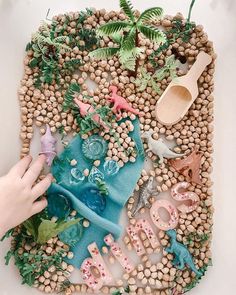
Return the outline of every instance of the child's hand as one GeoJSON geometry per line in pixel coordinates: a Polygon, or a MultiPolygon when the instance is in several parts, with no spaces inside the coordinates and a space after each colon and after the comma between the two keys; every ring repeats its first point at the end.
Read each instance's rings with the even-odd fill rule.
{"type": "Polygon", "coordinates": [[[43,210],[47,205],[47,201],[44,197],[41,201],[36,200],[49,188],[52,181],[52,175],[50,174],[45,177],[42,181],[34,185],[43,167],[45,160],[45,155],[40,155],[33,163],[29,168],[29,166],[32,160],[31,156],[27,156],[21,160],[10,170],[8,174],[0,178],[0,238],[10,229],[20,224],[33,215],[43,210]]]}

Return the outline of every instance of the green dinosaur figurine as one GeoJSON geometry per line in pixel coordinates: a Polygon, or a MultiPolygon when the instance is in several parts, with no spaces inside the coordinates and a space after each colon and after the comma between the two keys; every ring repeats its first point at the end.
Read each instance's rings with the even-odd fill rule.
{"type": "Polygon", "coordinates": [[[183,270],[185,266],[185,264],[199,277],[201,277],[203,275],[201,271],[197,270],[196,266],[194,264],[192,256],[186,246],[180,243],[176,240],[176,231],[174,230],[169,230],[165,232],[171,239],[170,244],[171,242],[171,246],[166,248],[165,251],[169,253],[173,253],[175,256],[173,262],[172,260],[172,264],[178,268],[178,269],[183,270]]]}

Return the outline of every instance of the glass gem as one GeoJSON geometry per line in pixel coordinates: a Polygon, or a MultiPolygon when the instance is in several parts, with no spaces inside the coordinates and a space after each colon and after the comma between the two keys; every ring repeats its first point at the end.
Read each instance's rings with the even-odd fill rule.
{"type": "Polygon", "coordinates": [[[104,175],[100,170],[95,167],[92,167],[92,168],[88,177],[88,181],[91,183],[92,183],[96,184],[98,180],[104,180],[104,175]]]}
{"type": "Polygon", "coordinates": [[[104,166],[104,170],[106,174],[106,175],[111,176],[116,175],[118,172],[120,168],[119,163],[118,165],[117,161],[111,160],[107,161],[105,161],[104,166]]]}
{"type": "Polygon", "coordinates": [[[82,145],[82,151],[85,157],[91,160],[95,160],[100,159],[106,154],[107,150],[107,142],[101,137],[97,135],[92,135],[94,136],[91,136],[87,139],[85,139],[82,145]]]}
{"type": "Polygon", "coordinates": [[[72,168],[70,172],[71,172],[71,176],[70,181],[72,183],[77,183],[82,182],[85,178],[85,177],[82,171],[78,168],[72,168]]]}
{"type": "Polygon", "coordinates": [[[83,233],[83,226],[79,223],[68,228],[64,231],[59,234],[59,239],[66,244],[70,246],[74,246],[81,238],[83,233]]]}
{"type": "Polygon", "coordinates": [[[71,204],[69,200],[63,195],[59,194],[50,194],[47,199],[48,201],[48,206],[47,208],[49,216],[52,217],[54,216],[59,218],[63,218],[63,219],[70,215],[71,208],[71,204]]]}
{"type": "Polygon", "coordinates": [[[80,201],[82,202],[89,208],[99,215],[105,210],[106,204],[106,199],[100,192],[97,188],[91,187],[87,187],[89,188],[84,189],[83,193],[82,191],[79,197],[80,201]]]}

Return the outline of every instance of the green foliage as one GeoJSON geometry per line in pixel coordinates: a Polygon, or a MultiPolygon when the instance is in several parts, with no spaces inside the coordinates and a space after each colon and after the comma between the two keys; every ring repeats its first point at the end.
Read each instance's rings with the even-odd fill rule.
{"type": "Polygon", "coordinates": [[[83,28],[79,30],[78,35],[80,41],[79,42],[78,46],[81,51],[87,50],[86,51],[94,50],[98,44],[99,39],[97,37],[96,31],[92,29],[89,29],[83,28]],[[82,42],[82,46],[81,44],[82,42]]]}
{"type": "Polygon", "coordinates": [[[155,60],[156,57],[164,51],[168,49],[170,45],[174,43],[178,38],[181,38],[184,43],[190,42],[189,41],[192,32],[195,25],[191,20],[191,15],[195,0],[192,0],[190,5],[187,19],[185,23],[180,19],[174,19],[172,22],[172,28],[166,32],[166,42],[159,46],[159,48],[155,51],[153,53],[150,57],[149,59],[151,63],[152,63],[154,67],[157,67],[158,65],[155,60]]]}
{"type": "Polygon", "coordinates": [[[63,67],[61,71],[61,73],[65,75],[69,75],[79,68],[79,67],[83,65],[83,62],[79,59],[72,59],[68,61],[66,61],[64,62],[63,67]]]}
{"type": "Polygon", "coordinates": [[[161,90],[157,83],[158,82],[162,81],[165,77],[170,76],[172,80],[176,78],[177,78],[176,69],[179,65],[179,61],[175,59],[174,55],[170,55],[172,56],[167,57],[165,61],[165,65],[157,70],[152,76],[151,73],[147,72],[146,68],[143,67],[140,72],[139,76],[135,81],[136,86],[139,87],[137,91],[143,91],[148,87],[146,86],[151,86],[156,93],[160,95],[161,94],[161,90]]]}
{"type": "Polygon", "coordinates": [[[70,109],[77,110],[77,108],[75,106],[74,101],[75,95],[76,93],[80,93],[81,89],[79,84],[75,83],[71,83],[68,88],[65,94],[64,99],[63,106],[63,110],[66,111],[70,109]]]}
{"type": "Polygon", "coordinates": [[[194,244],[192,243],[197,242],[201,244],[202,247],[206,241],[207,242],[209,239],[209,235],[204,233],[203,234],[199,234],[196,232],[192,233],[190,233],[190,234],[186,236],[186,240],[187,240],[185,244],[187,245],[194,244]]]}
{"type": "MultiPolygon", "coordinates": [[[[14,231],[13,238],[13,242],[11,248],[7,253],[5,257],[5,263],[7,266],[13,257],[15,264],[19,271],[22,278],[22,284],[27,284],[30,286],[32,286],[37,278],[42,275],[53,265],[55,266],[57,270],[63,271],[61,268],[61,264],[63,260],[63,255],[64,251],[63,250],[54,254],[55,255],[48,256],[46,252],[43,251],[40,245],[36,245],[33,249],[34,251],[29,253],[27,252],[21,252],[26,244],[30,245],[34,241],[32,236],[28,232],[25,226],[20,227],[22,228],[18,228],[14,231]]],[[[43,213],[38,214],[38,219],[47,215],[46,211],[41,212],[43,213]]]]}
{"type": "Polygon", "coordinates": [[[116,47],[118,48],[105,47],[107,48],[99,48],[89,53],[89,56],[93,58],[100,59],[105,59],[110,58],[119,52],[120,48],[116,47]]]}
{"type": "Polygon", "coordinates": [[[200,277],[195,277],[189,284],[188,283],[184,289],[184,293],[187,292],[188,292],[195,287],[196,287],[196,286],[200,281],[205,274],[209,266],[212,266],[212,260],[210,259],[208,264],[204,264],[202,268],[201,267],[201,272],[204,274],[200,277]]]}
{"type": "Polygon", "coordinates": [[[138,91],[143,92],[149,86],[151,86],[156,93],[160,95],[161,94],[161,90],[157,83],[156,82],[153,75],[150,74],[152,73],[147,72],[146,68],[142,67],[140,73],[138,77],[136,78],[135,83],[138,88],[138,91]]]}
{"type": "Polygon", "coordinates": [[[178,60],[176,60],[174,55],[170,55],[172,56],[167,57],[165,61],[165,65],[157,70],[154,75],[154,78],[158,81],[160,81],[169,76],[172,80],[176,78],[177,78],[176,69],[179,65],[180,64],[178,60]]]}
{"type": "Polygon", "coordinates": [[[97,186],[101,194],[107,196],[109,194],[105,181],[104,181],[100,179],[98,179],[96,183],[97,186]]]}
{"type": "Polygon", "coordinates": [[[14,229],[9,229],[11,230],[8,230],[5,234],[0,240],[0,242],[1,242],[10,237],[11,237],[14,231],[14,229]]]}
{"type": "Polygon", "coordinates": [[[38,230],[37,243],[39,244],[43,244],[47,242],[50,239],[57,236],[57,235],[73,225],[77,224],[82,219],[78,218],[77,219],[73,219],[68,221],[60,221],[55,223],[50,220],[42,220],[41,224],[39,225],[38,230]]]}
{"type": "Polygon", "coordinates": [[[108,106],[104,106],[96,108],[96,105],[94,105],[95,111],[88,114],[87,116],[83,117],[82,117],[78,115],[76,118],[77,124],[79,125],[80,129],[80,134],[85,134],[95,129],[100,127],[99,123],[95,122],[93,119],[94,115],[99,115],[102,121],[109,127],[112,124],[110,124],[112,112],[110,108],[108,106]]]}
{"type": "Polygon", "coordinates": [[[36,77],[35,86],[40,87],[41,83],[45,83],[52,84],[54,80],[58,85],[60,82],[60,75],[59,60],[60,54],[62,50],[67,51],[65,52],[72,50],[69,46],[65,44],[67,40],[67,36],[57,36],[56,27],[57,24],[54,21],[51,26],[44,22],[43,22],[38,32],[33,35],[31,43],[27,44],[26,50],[33,50],[33,57],[28,65],[32,68],[39,67],[39,73],[37,79],[36,77]]]}
{"type": "Polygon", "coordinates": [[[122,291],[118,289],[113,292],[112,295],[120,295],[130,293],[130,287],[128,286],[126,287],[125,287],[124,291],[122,291]]]}
{"type": "Polygon", "coordinates": [[[18,253],[19,248],[14,248],[16,249],[8,251],[5,257],[5,262],[7,266],[9,263],[11,258],[14,258],[15,264],[19,271],[22,278],[22,284],[26,284],[32,286],[37,278],[42,275],[52,266],[55,266],[57,270],[61,270],[61,264],[63,260],[63,251],[56,253],[51,256],[47,256],[42,250],[38,250],[35,254],[28,253],[26,252],[22,254],[18,253]]]}
{"type": "Polygon", "coordinates": [[[118,43],[118,47],[111,48],[107,48],[90,53],[90,56],[99,59],[109,58],[113,55],[117,54],[121,63],[123,67],[134,72],[136,77],[137,73],[138,61],[141,51],[139,47],[139,34],[143,34],[144,36],[148,38],[152,41],[159,44],[165,42],[166,40],[165,34],[157,28],[146,23],[162,17],[163,10],[158,7],[151,8],[145,11],[141,14],[139,18],[135,17],[133,6],[129,0],[120,0],[120,7],[128,17],[128,21],[122,21],[110,22],[99,27],[97,31],[98,35],[102,37],[106,36],[111,37],[114,41],[118,43]],[[117,34],[121,35],[121,38],[117,39],[117,34]]]}

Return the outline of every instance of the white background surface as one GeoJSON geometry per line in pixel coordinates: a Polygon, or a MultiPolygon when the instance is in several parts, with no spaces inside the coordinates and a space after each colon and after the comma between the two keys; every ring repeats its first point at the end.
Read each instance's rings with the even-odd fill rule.
{"type": "MultiPolygon", "coordinates": [[[[236,96],[235,92],[236,74],[236,0],[197,0],[192,16],[195,21],[204,25],[206,31],[215,45],[215,49],[218,55],[217,68],[215,79],[215,138],[214,171],[213,175],[214,187],[215,222],[214,226],[213,253],[213,267],[209,269],[206,278],[189,294],[196,295],[204,295],[208,294],[221,295],[236,295],[236,273],[235,269],[236,261],[236,200],[235,177],[236,133],[235,129],[236,123],[236,96]]],[[[19,141],[19,109],[17,97],[17,88],[23,73],[23,59],[25,46],[30,39],[31,33],[36,30],[41,20],[45,18],[48,8],[51,8],[51,15],[83,9],[89,7],[106,8],[107,10],[118,9],[118,0],[109,1],[101,0],[37,0],[0,0],[0,137],[0,176],[4,173],[18,160],[20,148],[19,141]]],[[[17,272],[12,264],[8,268],[4,266],[4,255],[8,247],[8,242],[4,242],[0,247],[0,295],[16,295],[40,294],[36,291],[21,285],[17,272]]],[[[174,14],[179,11],[186,14],[190,0],[133,0],[134,6],[140,10],[153,6],[162,6],[167,14],[174,14]]]]}

